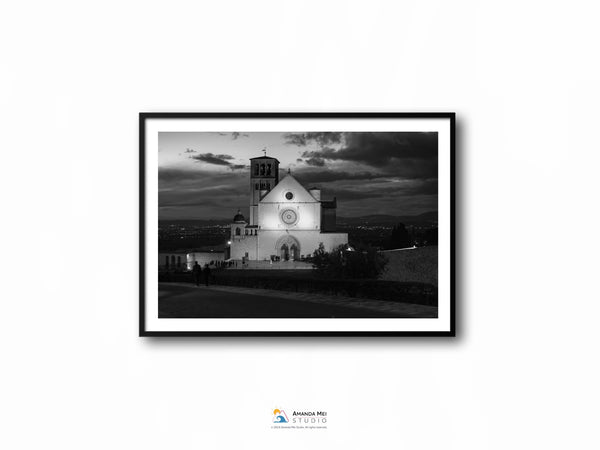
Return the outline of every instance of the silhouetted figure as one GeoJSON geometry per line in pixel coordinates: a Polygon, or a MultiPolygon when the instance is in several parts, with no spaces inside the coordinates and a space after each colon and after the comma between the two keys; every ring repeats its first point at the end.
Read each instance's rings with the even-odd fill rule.
{"type": "Polygon", "coordinates": [[[200,286],[199,285],[201,281],[202,269],[200,265],[199,265],[197,261],[195,261],[192,271],[193,273],[194,279],[196,286],[200,286]]]}
{"type": "Polygon", "coordinates": [[[208,288],[209,284],[209,280],[211,271],[209,266],[207,263],[204,268],[204,274],[205,284],[208,288]]]}

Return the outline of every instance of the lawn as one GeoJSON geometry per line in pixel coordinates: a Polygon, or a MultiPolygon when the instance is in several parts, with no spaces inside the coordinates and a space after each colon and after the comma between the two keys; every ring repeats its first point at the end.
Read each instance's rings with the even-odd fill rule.
{"type": "Polygon", "coordinates": [[[431,246],[412,249],[385,251],[384,254],[388,257],[389,261],[384,274],[379,278],[383,280],[405,282],[418,282],[431,284],[437,287],[438,283],[438,246],[431,246]]]}

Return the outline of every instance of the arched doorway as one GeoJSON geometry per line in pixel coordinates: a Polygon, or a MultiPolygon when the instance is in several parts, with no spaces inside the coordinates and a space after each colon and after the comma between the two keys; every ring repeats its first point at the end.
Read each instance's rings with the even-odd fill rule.
{"type": "Polygon", "coordinates": [[[292,244],[290,248],[290,258],[293,260],[298,260],[299,258],[299,252],[298,247],[294,244],[292,244]]]}
{"type": "Polygon", "coordinates": [[[299,241],[293,235],[285,234],[278,239],[275,245],[275,254],[280,256],[280,261],[298,260],[300,256],[301,248],[299,241]]]}

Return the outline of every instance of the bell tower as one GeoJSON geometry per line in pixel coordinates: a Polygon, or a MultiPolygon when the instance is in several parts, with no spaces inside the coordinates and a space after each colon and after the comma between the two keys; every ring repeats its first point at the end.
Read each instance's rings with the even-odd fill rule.
{"type": "Polygon", "coordinates": [[[268,192],[276,186],[279,181],[279,161],[275,158],[266,156],[266,150],[263,150],[265,156],[250,158],[250,210],[249,225],[253,226],[258,224],[258,203],[268,192]]]}

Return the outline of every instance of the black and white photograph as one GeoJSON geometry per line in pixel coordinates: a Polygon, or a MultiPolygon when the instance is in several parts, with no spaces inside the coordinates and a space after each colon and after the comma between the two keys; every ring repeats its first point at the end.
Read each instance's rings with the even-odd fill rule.
{"type": "Polygon", "coordinates": [[[600,2],[588,0],[552,1],[412,0],[44,1],[2,1],[0,8],[1,245],[0,384],[1,450],[600,450],[600,361],[599,230],[600,2]]]}
{"type": "MultiPolygon", "coordinates": [[[[451,286],[439,284],[439,198],[448,205],[452,180],[448,165],[440,189],[440,147],[447,161],[451,161],[451,135],[435,130],[436,123],[427,131],[250,131],[241,119],[230,118],[228,126],[241,126],[238,131],[173,131],[160,128],[145,137],[144,157],[150,150],[148,138],[156,141],[155,165],[146,166],[146,175],[157,178],[157,236],[147,229],[146,240],[157,239],[154,268],[146,255],[147,279],[156,280],[157,290],[156,309],[145,308],[154,323],[167,323],[177,319],[203,319],[194,330],[176,328],[162,331],[242,331],[237,329],[205,329],[208,319],[269,319],[271,329],[251,328],[255,331],[449,332],[454,330],[429,325],[419,329],[419,322],[450,324],[451,286]],[[368,321],[372,328],[351,328],[341,319],[389,319],[383,323],[368,321]],[[308,319],[326,319],[335,326],[312,329],[308,319]],[[286,328],[286,322],[276,319],[305,319],[306,327],[299,321],[295,328],[286,328]],[[412,322],[406,329],[398,326],[412,322]]],[[[447,217],[442,232],[446,248],[441,257],[450,262],[447,249],[451,231],[447,217]]],[[[449,132],[453,114],[431,116],[443,122],[449,132]]],[[[406,117],[386,117],[398,123],[411,123],[406,117]]],[[[377,117],[363,116],[361,124],[377,121],[377,117]]],[[[198,117],[195,122],[211,124],[210,118],[198,117]]],[[[296,116],[296,127],[307,117],[296,116]]],[[[321,127],[329,123],[323,117],[321,127]]]]}

